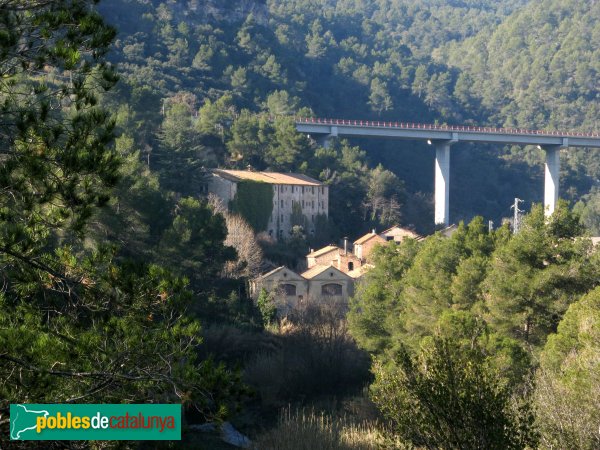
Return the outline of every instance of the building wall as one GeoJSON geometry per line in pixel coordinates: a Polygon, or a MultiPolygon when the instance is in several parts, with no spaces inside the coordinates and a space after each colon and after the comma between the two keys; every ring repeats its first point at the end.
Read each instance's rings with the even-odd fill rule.
{"type": "Polygon", "coordinates": [[[365,242],[361,244],[355,244],[354,248],[355,254],[364,263],[368,262],[370,254],[376,245],[384,245],[387,243],[384,238],[380,237],[379,235],[375,235],[374,237],[365,242]]]}
{"type": "Polygon", "coordinates": [[[289,269],[284,269],[268,276],[267,278],[258,278],[250,282],[251,291],[251,295],[256,301],[263,287],[268,293],[273,294],[279,315],[284,316],[300,306],[306,305],[307,302],[313,302],[319,304],[343,304],[347,305],[350,297],[354,292],[353,286],[354,280],[346,276],[341,276],[339,272],[333,271],[333,276],[329,275],[330,271],[325,271],[314,278],[310,279],[305,279],[289,269]],[[323,295],[323,285],[334,284],[341,286],[340,295],[323,295]],[[290,284],[296,286],[296,290],[295,295],[289,295],[281,287],[285,284],[290,284]]]}
{"type": "Polygon", "coordinates": [[[401,243],[404,239],[409,238],[415,239],[419,238],[419,235],[409,230],[403,229],[399,227],[395,227],[379,235],[388,241],[393,240],[399,243],[401,243]]]}
{"type": "Polygon", "coordinates": [[[339,254],[339,250],[333,250],[329,252],[315,257],[307,258],[307,263],[308,269],[317,265],[331,265],[331,263],[337,260],[339,254]]]}
{"type": "Polygon", "coordinates": [[[315,231],[315,224],[317,215],[322,214],[328,217],[328,186],[311,186],[289,185],[273,185],[274,190],[273,203],[273,210],[267,230],[271,235],[285,238],[289,237],[292,228],[291,217],[293,210],[293,203],[296,202],[300,207],[304,216],[306,217],[308,225],[305,232],[312,235],[315,231]]]}
{"type": "Polygon", "coordinates": [[[308,280],[301,278],[299,280],[297,275],[291,271],[281,271],[270,276],[266,279],[251,281],[251,296],[256,300],[263,288],[269,293],[273,294],[277,308],[281,315],[285,315],[308,299],[308,280]],[[296,291],[294,295],[288,295],[282,288],[284,284],[295,285],[296,291]],[[283,276],[285,272],[288,276],[283,276]]]}
{"type": "Polygon", "coordinates": [[[328,302],[335,302],[337,303],[342,302],[347,303],[352,293],[352,280],[335,278],[326,280],[320,279],[314,279],[308,280],[308,300],[315,303],[324,304],[328,302]],[[322,291],[323,285],[334,284],[341,285],[341,295],[324,295],[322,291]]]}
{"type": "Polygon", "coordinates": [[[347,273],[352,270],[356,270],[357,268],[361,267],[362,263],[360,259],[356,257],[353,253],[348,252],[344,254],[343,250],[334,262],[334,266],[344,273],[347,273]]]}
{"type": "MultiPolygon", "coordinates": [[[[316,219],[319,214],[328,215],[329,198],[328,186],[311,186],[280,184],[273,184],[273,209],[266,230],[273,238],[288,238],[292,229],[291,218],[294,202],[298,203],[306,219],[307,225],[306,233],[311,234],[315,233],[316,219]]],[[[208,185],[208,190],[222,199],[226,207],[233,199],[237,191],[237,183],[213,173],[208,185]]]]}
{"type": "Polygon", "coordinates": [[[373,238],[363,244],[362,245],[362,258],[365,262],[369,261],[370,254],[375,246],[378,245],[385,245],[386,241],[383,239],[373,238]]]}
{"type": "Polygon", "coordinates": [[[208,188],[209,192],[214,194],[220,198],[223,202],[225,207],[228,207],[230,201],[234,198],[237,191],[237,183],[221,177],[215,174],[213,174],[208,184],[208,188]]]}

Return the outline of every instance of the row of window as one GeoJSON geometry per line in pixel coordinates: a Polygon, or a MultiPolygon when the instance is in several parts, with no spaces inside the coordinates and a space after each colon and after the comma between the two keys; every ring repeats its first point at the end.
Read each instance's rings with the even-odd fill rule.
{"type": "MultiPolygon", "coordinates": [[[[321,286],[321,296],[342,296],[342,285],[335,283],[329,283],[321,286]]],[[[297,290],[296,285],[287,283],[279,285],[279,290],[287,296],[296,296],[297,290]]]]}
{"type": "MultiPolygon", "coordinates": [[[[313,210],[315,207],[315,202],[314,200],[310,201],[311,202],[302,200],[301,203],[301,207],[304,208],[310,206],[313,210]]],[[[286,203],[284,200],[280,200],[280,208],[284,208],[286,203]]],[[[318,205],[319,209],[324,207],[324,202],[319,200],[318,205]]]]}
{"type": "MultiPolygon", "coordinates": [[[[313,213],[311,216],[311,222],[315,223],[315,216],[313,213]]],[[[280,219],[281,219],[281,223],[285,222],[284,221],[284,214],[281,214],[280,219]]]]}
{"type": "MultiPolygon", "coordinates": [[[[309,191],[309,188],[312,194],[315,194],[315,186],[299,186],[291,185],[290,187],[292,193],[301,191],[304,195],[304,193],[309,191]]],[[[279,185],[279,192],[287,192],[288,188],[288,186],[286,185],[279,185]]],[[[321,194],[324,194],[325,190],[324,186],[323,186],[316,188],[321,190],[321,194]]]]}
{"type": "MultiPolygon", "coordinates": [[[[281,240],[282,237],[283,239],[284,231],[283,229],[279,229],[278,232],[278,236],[281,240]]],[[[315,234],[315,230],[314,229],[310,229],[309,232],[310,235],[314,235],[315,234]]],[[[271,228],[268,232],[269,236],[272,237],[273,237],[273,231],[271,228]]],[[[287,233],[291,235],[291,230],[287,233]]]]}

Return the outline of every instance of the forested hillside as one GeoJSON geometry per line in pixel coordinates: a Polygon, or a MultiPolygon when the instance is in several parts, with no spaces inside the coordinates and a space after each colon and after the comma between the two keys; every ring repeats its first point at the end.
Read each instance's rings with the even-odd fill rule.
{"type": "MultiPolygon", "coordinates": [[[[458,144],[452,147],[451,219],[459,224],[452,235],[433,233],[433,150],[428,144],[370,140],[334,141],[328,149],[295,130],[293,116],[306,116],[599,131],[600,9],[598,2],[545,0],[182,0],[0,0],[0,222],[0,448],[22,448],[8,440],[10,403],[182,403],[184,441],[168,443],[167,448],[227,448],[216,431],[229,419],[260,448],[444,448],[448,449],[599,448],[600,408],[600,252],[588,237],[600,233],[600,152],[581,149],[562,151],[561,202],[549,219],[538,202],[542,199],[543,155],[539,149],[458,144]],[[314,237],[297,224],[286,241],[277,242],[205,192],[208,170],[215,167],[300,172],[329,185],[329,218],[322,217],[314,237]],[[281,284],[250,299],[248,280],[280,264],[299,271],[308,249],[399,223],[429,236],[380,245],[362,265],[349,304],[334,301],[327,290],[318,303],[299,295],[292,311],[280,307],[281,284]],[[527,200],[519,232],[499,220],[509,215],[514,196],[527,200]]],[[[71,448],[138,448],[140,443],[71,441],[71,448]]],[[[49,448],[64,448],[63,442],[48,442],[49,448]]]]}
{"type": "MultiPolygon", "coordinates": [[[[340,157],[329,158],[311,142],[286,137],[282,126],[276,139],[269,123],[260,124],[257,114],[282,115],[295,114],[350,118],[374,118],[427,122],[498,124],[494,115],[482,108],[477,86],[472,86],[469,77],[440,56],[448,41],[459,43],[488,35],[513,12],[523,7],[525,2],[414,2],[389,1],[349,2],[234,2],[223,4],[200,2],[105,2],[103,6],[107,19],[121,30],[111,56],[121,69],[120,97],[127,102],[129,119],[122,125],[127,134],[136,136],[137,148],[164,179],[163,184],[176,191],[170,172],[163,166],[183,165],[245,167],[248,163],[259,169],[302,171],[331,183],[334,201],[345,207],[333,212],[333,218],[344,234],[357,235],[371,227],[397,221],[415,225],[422,232],[431,231],[431,193],[433,185],[433,151],[424,144],[375,141],[354,141],[367,153],[357,154],[354,172],[339,164],[340,157]],[[380,163],[399,177],[404,186],[401,191],[381,186],[374,190],[392,192],[382,199],[373,199],[373,176],[368,172],[380,163]],[[187,142],[184,150],[177,142],[187,142]],[[388,208],[377,211],[387,201],[388,208]]],[[[509,213],[509,207],[515,195],[530,201],[541,201],[541,160],[530,155],[533,151],[461,145],[453,150],[452,220],[483,214],[497,222],[509,213]],[[512,152],[530,156],[511,157],[512,152]]],[[[571,170],[574,163],[566,166],[565,193],[570,199],[588,193],[592,184],[588,174],[571,170]]]]}

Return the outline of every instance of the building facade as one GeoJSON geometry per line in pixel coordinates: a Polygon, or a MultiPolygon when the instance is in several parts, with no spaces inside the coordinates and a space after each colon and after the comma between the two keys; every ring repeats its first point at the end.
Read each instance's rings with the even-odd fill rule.
{"type": "Polygon", "coordinates": [[[297,309],[309,304],[328,305],[338,305],[347,306],[354,289],[354,280],[347,274],[332,266],[317,265],[303,273],[299,274],[284,266],[279,267],[250,281],[250,296],[256,300],[263,289],[273,296],[280,316],[284,316],[297,309]]]}
{"type": "Polygon", "coordinates": [[[373,230],[372,232],[365,235],[360,238],[354,242],[353,248],[355,256],[359,259],[364,263],[368,262],[370,254],[373,249],[376,245],[385,245],[388,241],[383,237],[379,235],[373,230]]]}
{"type": "Polygon", "coordinates": [[[251,181],[270,184],[273,190],[273,200],[272,211],[265,231],[272,237],[280,239],[288,238],[294,225],[303,225],[305,233],[314,234],[317,226],[319,216],[328,217],[329,197],[328,187],[319,181],[302,174],[229,170],[214,169],[208,185],[208,191],[216,195],[227,205],[235,199],[239,183],[243,181],[251,181]]]}
{"type": "Polygon", "coordinates": [[[409,229],[403,228],[396,225],[380,233],[379,232],[380,236],[388,241],[394,241],[400,243],[405,239],[413,239],[419,241],[423,240],[424,237],[409,229]]]}
{"type": "Polygon", "coordinates": [[[330,245],[317,250],[312,251],[306,256],[307,260],[307,268],[310,269],[315,266],[319,265],[324,266],[331,266],[335,267],[342,272],[347,273],[351,272],[361,267],[362,261],[347,249],[347,243],[344,249],[336,246],[330,245]]]}

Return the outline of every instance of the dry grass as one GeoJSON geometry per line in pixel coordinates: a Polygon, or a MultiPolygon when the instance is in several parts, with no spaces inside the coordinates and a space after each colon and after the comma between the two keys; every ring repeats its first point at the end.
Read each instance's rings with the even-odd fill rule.
{"type": "Polygon", "coordinates": [[[357,423],[350,420],[345,416],[338,417],[303,409],[292,412],[289,408],[281,412],[277,427],[259,436],[255,441],[255,448],[263,450],[310,450],[314,449],[327,450],[366,450],[386,448],[406,449],[399,442],[392,442],[386,435],[384,428],[376,422],[363,422],[357,423]]]}

